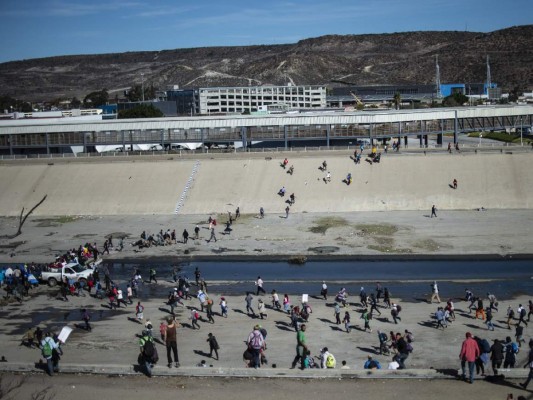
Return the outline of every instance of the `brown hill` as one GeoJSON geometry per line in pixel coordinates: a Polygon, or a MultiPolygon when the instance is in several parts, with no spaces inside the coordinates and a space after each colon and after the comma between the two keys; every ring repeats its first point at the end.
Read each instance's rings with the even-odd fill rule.
{"type": "Polygon", "coordinates": [[[140,84],[143,71],[146,86],[151,84],[163,90],[168,85],[178,84],[181,88],[215,86],[239,86],[273,84],[322,84],[337,86],[347,83],[370,84],[433,83],[435,78],[435,56],[438,55],[442,82],[483,82],[486,78],[485,58],[490,55],[492,80],[508,91],[518,85],[521,89],[533,88],[533,24],[486,33],[462,32],[415,32],[363,35],[330,35],[300,41],[294,44],[230,47],[217,47],[92,55],[78,55],[25,60],[0,64],[0,95],[7,95],[27,101],[38,101],[77,97],[81,99],[90,92],[106,88],[112,97],[135,84],[140,84]]]}

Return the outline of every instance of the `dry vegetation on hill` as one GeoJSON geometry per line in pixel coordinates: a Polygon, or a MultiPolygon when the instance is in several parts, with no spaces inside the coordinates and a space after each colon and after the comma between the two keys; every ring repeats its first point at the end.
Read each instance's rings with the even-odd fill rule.
{"type": "Polygon", "coordinates": [[[213,86],[241,86],[271,84],[325,84],[333,86],[345,83],[364,84],[391,84],[414,83],[425,84],[434,82],[435,70],[435,55],[439,56],[442,82],[483,82],[486,76],[485,59],[489,54],[491,62],[492,80],[508,91],[516,86],[524,89],[533,87],[533,24],[486,33],[462,32],[416,32],[364,35],[330,35],[300,41],[296,44],[229,47],[213,47],[143,52],[67,56],[25,60],[0,64],[0,95],[7,95],[28,101],[40,101],[58,98],[84,97],[87,93],[106,88],[112,97],[134,84],[140,84],[142,71],[145,75],[145,83],[162,89],[169,85],[178,85],[183,88],[213,86]]]}

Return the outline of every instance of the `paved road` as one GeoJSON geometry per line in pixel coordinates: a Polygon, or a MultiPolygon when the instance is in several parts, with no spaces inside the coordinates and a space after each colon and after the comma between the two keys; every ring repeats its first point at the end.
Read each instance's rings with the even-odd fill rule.
{"type": "Polygon", "coordinates": [[[185,378],[187,377],[159,378],[149,379],[145,377],[57,376],[51,378],[41,375],[19,375],[5,374],[0,376],[0,387],[5,399],[27,399],[86,400],[120,398],[131,400],[144,400],[156,397],[159,400],[175,400],[176,398],[230,400],[250,399],[273,400],[316,399],[340,399],[347,398],[388,400],[393,399],[425,400],[432,399],[465,399],[506,400],[509,393],[513,394],[516,400],[522,395],[527,399],[533,398],[531,391],[525,391],[520,388],[517,381],[502,381],[497,383],[477,382],[472,385],[456,381],[406,380],[392,379],[386,380],[348,379],[334,380],[284,379],[274,381],[267,379],[185,378]]]}

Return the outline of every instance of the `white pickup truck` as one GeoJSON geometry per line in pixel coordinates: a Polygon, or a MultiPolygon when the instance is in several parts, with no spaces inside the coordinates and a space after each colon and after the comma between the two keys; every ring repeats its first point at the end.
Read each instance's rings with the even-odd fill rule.
{"type": "Polygon", "coordinates": [[[70,263],[65,266],[52,271],[43,271],[41,274],[41,281],[48,283],[51,286],[55,286],[58,282],[62,282],[65,277],[72,280],[77,281],[86,281],[92,274],[94,270],[86,268],[76,263],[70,263]]]}

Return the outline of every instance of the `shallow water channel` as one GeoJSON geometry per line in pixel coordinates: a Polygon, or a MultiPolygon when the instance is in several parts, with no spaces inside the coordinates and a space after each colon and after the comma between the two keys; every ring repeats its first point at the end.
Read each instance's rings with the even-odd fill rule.
{"type": "MultiPolygon", "coordinates": [[[[148,279],[148,270],[155,267],[159,284],[145,284],[142,288],[142,295],[147,296],[166,294],[174,286],[172,278],[174,267],[178,266],[180,275],[185,275],[194,283],[194,271],[197,266],[208,286],[208,291],[230,295],[244,294],[247,290],[255,292],[254,281],[260,275],[265,282],[264,287],[268,293],[274,288],[279,293],[318,295],[323,280],[327,282],[330,295],[344,287],[353,295],[358,295],[362,285],[368,293],[374,290],[377,282],[390,289],[393,297],[399,297],[406,301],[417,301],[428,296],[431,282],[437,279],[442,299],[463,297],[465,288],[471,289],[475,295],[484,295],[488,292],[492,292],[501,300],[508,299],[518,295],[533,295],[533,260],[520,260],[503,259],[499,260],[450,260],[360,261],[311,261],[301,265],[292,265],[286,262],[250,261],[198,261],[175,264],[165,263],[144,264],[122,263],[118,262],[105,264],[113,280],[122,285],[132,276],[136,268],[140,269],[143,279],[148,279]]],[[[193,284],[191,292],[196,290],[193,284]]]]}

